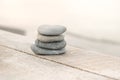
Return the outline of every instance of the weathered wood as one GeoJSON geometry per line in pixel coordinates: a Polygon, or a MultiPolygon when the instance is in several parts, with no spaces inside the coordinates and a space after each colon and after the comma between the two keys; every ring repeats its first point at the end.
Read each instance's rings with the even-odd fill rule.
{"type": "Polygon", "coordinates": [[[36,55],[31,51],[30,47],[32,43],[34,40],[35,39],[30,39],[26,37],[10,33],[2,31],[0,33],[1,38],[0,40],[0,44],[17,50],[20,51],[22,51],[28,54],[29,54],[42,58],[58,63],[71,67],[76,69],[81,70],[95,74],[99,75],[113,79],[120,79],[120,57],[118,57],[107,55],[104,54],[91,51],[88,51],[81,49],[69,46],[67,46],[67,53],[63,55],[47,56],[36,55]]]}
{"type": "Polygon", "coordinates": [[[0,46],[0,80],[65,80],[63,79],[71,80],[113,80],[108,78],[107,78],[99,76],[100,75],[96,75],[86,72],[71,68],[63,65],[46,60],[38,58],[34,56],[28,55],[24,53],[22,53],[18,51],[13,50],[5,47],[0,46]]]}

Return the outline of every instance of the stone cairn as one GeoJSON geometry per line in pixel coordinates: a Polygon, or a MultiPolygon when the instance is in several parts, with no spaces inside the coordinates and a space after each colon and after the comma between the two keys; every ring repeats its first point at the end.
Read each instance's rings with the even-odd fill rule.
{"type": "Polygon", "coordinates": [[[36,54],[61,54],[65,53],[66,49],[65,51],[66,41],[64,39],[64,35],[61,33],[63,33],[67,30],[66,29],[64,26],[56,25],[41,25],[38,29],[38,35],[36,41],[35,39],[35,43],[31,46],[32,51],[36,54]]]}

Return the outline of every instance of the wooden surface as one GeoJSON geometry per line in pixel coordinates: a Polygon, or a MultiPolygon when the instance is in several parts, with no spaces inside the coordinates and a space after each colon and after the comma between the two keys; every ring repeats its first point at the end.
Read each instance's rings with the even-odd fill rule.
{"type": "Polygon", "coordinates": [[[100,76],[96,75],[83,71],[72,68],[64,65],[53,62],[46,60],[38,58],[34,56],[29,55],[24,53],[22,53],[18,51],[13,50],[5,47],[1,47],[0,45],[0,53],[1,51],[0,56],[0,80],[62,80],[66,79],[69,80],[108,80],[110,79],[100,76]]]}
{"type": "Polygon", "coordinates": [[[11,80],[24,80],[28,79],[33,80],[40,80],[41,77],[41,80],[59,80],[63,79],[74,80],[120,80],[120,57],[118,57],[107,55],[100,53],[85,50],[69,46],[66,47],[67,51],[67,53],[63,55],[57,55],[51,56],[45,55],[47,56],[36,55],[31,51],[30,47],[34,40],[35,39],[30,39],[24,36],[22,36],[14,34],[8,32],[0,31],[0,37],[1,35],[0,42],[0,67],[0,76],[1,80],[11,80]]]}

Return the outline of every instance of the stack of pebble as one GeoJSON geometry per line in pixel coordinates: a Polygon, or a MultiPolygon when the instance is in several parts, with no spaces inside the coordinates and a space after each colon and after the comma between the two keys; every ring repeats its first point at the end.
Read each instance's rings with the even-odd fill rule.
{"type": "Polygon", "coordinates": [[[39,54],[61,54],[65,53],[65,49],[66,43],[64,39],[64,35],[61,33],[63,33],[67,30],[66,29],[64,26],[56,25],[43,25],[39,27],[38,30],[38,34],[37,38],[35,42],[36,43],[32,45],[31,48],[34,53],[39,54]]]}

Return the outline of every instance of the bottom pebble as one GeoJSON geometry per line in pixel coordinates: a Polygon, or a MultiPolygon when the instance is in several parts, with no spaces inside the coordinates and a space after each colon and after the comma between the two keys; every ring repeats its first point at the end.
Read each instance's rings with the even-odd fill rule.
{"type": "Polygon", "coordinates": [[[52,55],[57,54],[62,54],[66,52],[65,48],[57,50],[51,50],[37,47],[34,43],[31,47],[32,51],[36,54],[49,55],[49,54],[51,55],[54,54],[52,55]]]}

